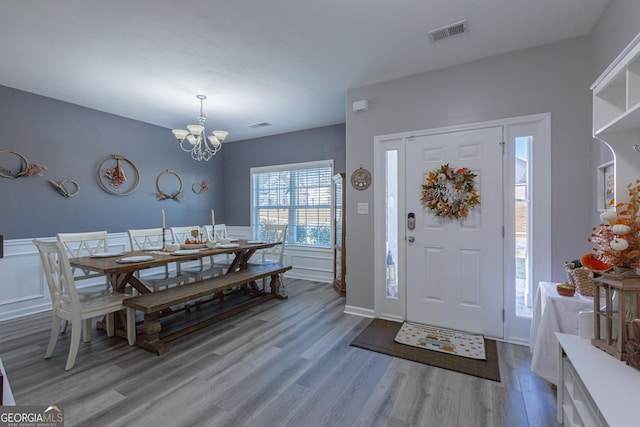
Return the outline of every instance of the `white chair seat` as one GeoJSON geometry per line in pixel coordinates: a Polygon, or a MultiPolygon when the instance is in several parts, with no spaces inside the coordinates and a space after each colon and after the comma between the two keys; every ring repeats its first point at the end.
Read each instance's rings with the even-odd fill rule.
{"type": "Polygon", "coordinates": [[[215,265],[211,266],[203,263],[201,266],[186,267],[182,266],[181,269],[182,272],[192,277],[197,281],[212,277],[215,277],[223,274],[224,270],[222,265],[215,265]]]}
{"type": "MultiPolygon", "coordinates": [[[[79,300],[81,304],[81,312],[88,313],[97,309],[102,310],[122,303],[123,300],[131,297],[131,295],[120,293],[111,293],[109,294],[79,294],[79,300]]],[[[61,311],[66,312],[65,306],[61,306],[61,311]]]]}
{"type": "Polygon", "coordinates": [[[140,281],[146,286],[154,290],[155,291],[166,288],[183,284],[188,282],[190,275],[183,272],[180,273],[176,272],[169,272],[167,273],[161,273],[146,275],[139,278],[140,281]]]}

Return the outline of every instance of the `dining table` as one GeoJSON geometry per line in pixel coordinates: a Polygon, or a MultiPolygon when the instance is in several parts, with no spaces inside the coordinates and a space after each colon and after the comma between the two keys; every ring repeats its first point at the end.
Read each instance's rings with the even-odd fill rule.
{"type": "MultiPolygon", "coordinates": [[[[251,257],[259,250],[282,244],[281,242],[270,242],[242,239],[223,244],[195,245],[198,247],[192,248],[187,245],[183,245],[180,250],[170,252],[159,248],[141,251],[99,254],[91,256],[76,257],[69,260],[71,266],[104,274],[113,291],[127,293],[127,285],[135,289],[140,294],[147,294],[153,292],[137,275],[144,270],[161,267],[174,262],[196,261],[202,258],[220,255],[232,255],[233,259],[230,264],[226,266],[226,274],[230,274],[244,270],[248,268],[251,257]]],[[[126,323],[124,311],[114,319],[116,335],[126,338],[126,323]]],[[[287,295],[282,295],[278,285],[272,291],[272,297],[283,300],[287,299],[287,295]]],[[[103,322],[98,322],[98,329],[106,329],[103,322]]],[[[165,314],[173,314],[174,310],[167,310],[165,314]]]]}
{"type": "Polygon", "coordinates": [[[181,250],[171,252],[165,251],[161,248],[157,248],[143,251],[135,251],[116,253],[98,254],[91,256],[76,257],[69,260],[71,266],[104,274],[113,290],[117,292],[125,292],[126,286],[130,286],[143,294],[153,292],[136,276],[137,272],[157,267],[161,267],[174,262],[183,262],[212,256],[230,254],[234,256],[232,261],[227,268],[226,274],[247,268],[249,261],[256,251],[282,244],[281,242],[269,242],[250,240],[239,240],[228,244],[221,244],[208,246],[204,245],[198,245],[194,248],[189,248],[190,245],[183,245],[181,250]]]}

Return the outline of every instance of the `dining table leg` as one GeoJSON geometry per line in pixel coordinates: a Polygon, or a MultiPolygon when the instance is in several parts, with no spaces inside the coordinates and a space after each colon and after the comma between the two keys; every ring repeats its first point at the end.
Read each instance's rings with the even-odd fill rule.
{"type": "Polygon", "coordinates": [[[255,253],[257,249],[251,249],[239,251],[234,253],[234,258],[229,266],[226,274],[231,273],[239,269],[242,270],[248,268],[248,263],[250,259],[255,253]]]}

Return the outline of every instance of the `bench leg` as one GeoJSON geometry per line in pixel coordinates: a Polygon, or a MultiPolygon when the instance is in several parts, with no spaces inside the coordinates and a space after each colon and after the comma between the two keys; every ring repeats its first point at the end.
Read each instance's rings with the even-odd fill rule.
{"type": "Polygon", "coordinates": [[[142,339],[136,341],[136,345],[160,355],[168,351],[165,343],[160,340],[161,323],[160,322],[160,313],[144,314],[144,321],[141,329],[142,331],[142,339]]]}
{"type": "Polygon", "coordinates": [[[280,275],[278,274],[274,274],[269,277],[271,277],[270,284],[271,294],[272,294],[278,299],[284,300],[288,299],[288,296],[280,294],[280,275]]]}

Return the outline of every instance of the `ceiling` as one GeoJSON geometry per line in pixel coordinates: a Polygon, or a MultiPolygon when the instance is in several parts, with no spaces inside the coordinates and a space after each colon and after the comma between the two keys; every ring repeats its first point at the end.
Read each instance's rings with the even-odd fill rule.
{"type": "Polygon", "coordinates": [[[204,105],[208,131],[221,128],[230,132],[228,142],[345,122],[345,94],[348,89],[447,67],[525,48],[588,34],[610,0],[149,0],[119,0],[97,1],[76,0],[0,1],[0,84],[168,128],[184,128],[186,124],[194,124],[200,108],[196,93],[209,96],[204,105]],[[432,43],[427,32],[467,19],[469,32],[432,43]],[[273,125],[256,130],[248,126],[265,121],[273,125]]]}

